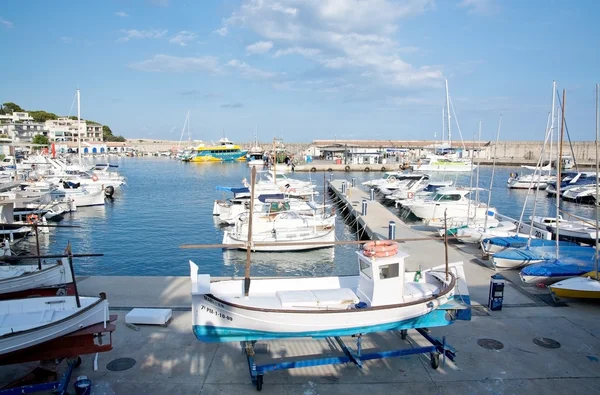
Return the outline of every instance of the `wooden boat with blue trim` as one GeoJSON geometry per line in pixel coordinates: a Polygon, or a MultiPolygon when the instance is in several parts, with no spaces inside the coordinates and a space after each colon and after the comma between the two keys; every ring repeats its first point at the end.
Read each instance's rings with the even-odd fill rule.
{"type": "Polygon", "coordinates": [[[198,266],[190,260],[192,291],[193,330],[196,337],[205,342],[249,341],[299,337],[325,337],[364,334],[373,332],[449,325],[458,320],[471,320],[470,299],[462,262],[449,264],[447,273],[444,265],[420,271],[405,271],[405,259],[409,255],[399,250],[386,251],[363,249],[357,252],[359,275],[345,276],[298,278],[294,277],[250,280],[252,285],[247,296],[244,291],[250,279],[211,281],[210,275],[198,273],[198,266]]]}

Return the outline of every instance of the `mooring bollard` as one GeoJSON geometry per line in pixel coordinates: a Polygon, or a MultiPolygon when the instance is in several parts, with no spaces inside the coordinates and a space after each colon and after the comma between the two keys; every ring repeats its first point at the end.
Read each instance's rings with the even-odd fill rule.
{"type": "Polygon", "coordinates": [[[342,183],[342,194],[345,195],[346,195],[346,183],[344,180],[342,183]]]}
{"type": "Polygon", "coordinates": [[[333,179],[333,173],[330,173],[329,180],[330,181],[334,180],[333,179]]]}
{"type": "Polygon", "coordinates": [[[361,214],[362,216],[366,216],[367,214],[367,200],[363,199],[362,202],[362,209],[361,214]]]}
{"type": "Polygon", "coordinates": [[[370,200],[373,201],[375,200],[375,190],[376,189],[372,188],[370,190],[370,200]]]}
{"type": "Polygon", "coordinates": [[[388,239],[393,240],[396,238],[396,226],[395,221],[389,221],[388,234],[388,239]]]}
{"type": "Polygon", "coordinates": [[[352,177],[351,182],[351,186],[354,187],[355,187],[355,177],[352,177]]]}

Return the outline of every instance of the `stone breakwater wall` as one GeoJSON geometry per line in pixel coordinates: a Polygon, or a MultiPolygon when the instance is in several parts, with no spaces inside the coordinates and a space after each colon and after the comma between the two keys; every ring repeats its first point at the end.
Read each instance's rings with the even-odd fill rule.
{"type": "MultiPolygon", "coordinates": [[[[505,163],[535,163],[543,149],[543,141],[500,141],[495,148],[495,142],[484,141],[480,143],[476,142],[464,142],[468,152],[471,147],[479,147],[481,161],[493,161],[494,155],[499,160],[505,163]]],[[[574,141],[570,146],[566,140],[563,147],[563,155],[574,155],[578,162],[584,164],[595,164],[595,145],[593,141],[574,141]]],[[[146,139],[142,140],[130,139],[127,143],[130,147],[140,151],[152,153],[168,151],[179,146],[179,141],[151,140],[146,139]]],[[[418,156],[425,152],[425,147],[435,144],[435,141],[410,141],[404,142],[394,141],[392,147],[397,148],[407,148],[411,156],[418,156]]],[[[300,155],[311,146],[315,146],[321,149],[327,149],[324,145],[309,143],[285,143],[286,149],[293,154],[300,155]]],[[[365,141],[365,147],[385,147],[390,146],[390,140],[378,142],[365,141]]],[[[258,144],[265,150],[269,150],[273,147],[271,142],[258,144]]],[[[243,142],[238,144],[247,149],[253,146],[253,142],[243,142]]],[[[360,146],[361,141],[352,141],[352,145],[348,144],[348,148],[360,146]]],[[[555,142],[552,150],[554,159],[557,155],[557,148],[555,142]]],[[[461,148],[460,143],[453,143],[453,147],[461,148]]],[[[189,144],[183,141],[180,147],[185,147],[189,144]]],[[[338,142],[338,146],[343,149],[344,145],[338,142]]],[[[545,153],[549,153],[549,145],[545,153]]],[[[469,152],[464,156],[470,156],[469,152]]]]}

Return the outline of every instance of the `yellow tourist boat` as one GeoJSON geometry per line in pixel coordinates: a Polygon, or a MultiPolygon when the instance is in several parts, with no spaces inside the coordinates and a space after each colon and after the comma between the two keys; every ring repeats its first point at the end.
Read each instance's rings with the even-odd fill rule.
{"type": "Polygon", "coordinates": [[[192,150],[192,152],[185,158],[183,158],[184,161],[195,162],[222,162],[245,161],[248,150],[244,150],[238,145],[233,143],[225,137],[219,140],[218,144],[209,145],[202,143],[192,150]]]}

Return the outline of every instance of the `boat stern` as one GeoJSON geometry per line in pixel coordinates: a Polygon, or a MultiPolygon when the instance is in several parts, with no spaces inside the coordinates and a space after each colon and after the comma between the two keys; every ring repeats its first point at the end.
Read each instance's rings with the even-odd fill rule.
{"type": "MultiPolygon", "coordinates": [[[[460,320],[471,321],[471,304],[467,281],[462,261],[460,262],[451,263],[448,265],[448,269],[456,278],[456,283],[453,290],[449,292],[446,302],[439,306],[437,309],[441,310],[445,310],[452,316],[453,320],[460,320]]],[[[445,265],[440,265],[424,271],[425,276],[429,272],[441,272],[445,271],[445,265]]]]}

